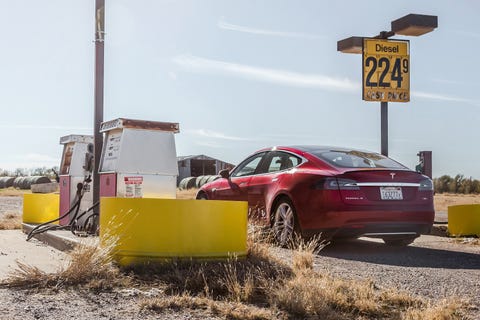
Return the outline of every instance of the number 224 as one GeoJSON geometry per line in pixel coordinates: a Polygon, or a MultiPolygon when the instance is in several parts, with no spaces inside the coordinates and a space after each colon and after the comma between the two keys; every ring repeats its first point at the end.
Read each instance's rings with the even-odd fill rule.
{"type": "MultiPolygon", "coordinates": [[[[368,73],[366,80],[366,87],[389,87],[391,86],[390,82],[385,82],[385,78],[390,70],[390,60],[385,57],[383,57],[378,60],[374,57],[370,56],[365,61],[365,66],[369,68],[372,64],[372,69],[368,73]],[[383,68],[378,82],[372,82],[372,76],[377,72],[377,68],[383,68]]],[[[403,79],[402,73],[408,73],[409,67],[409,63],[408,59],[396,58],[391,73],[391,80],[397,82],[397,88],[400,88],[402,83],[403,79]]]]}

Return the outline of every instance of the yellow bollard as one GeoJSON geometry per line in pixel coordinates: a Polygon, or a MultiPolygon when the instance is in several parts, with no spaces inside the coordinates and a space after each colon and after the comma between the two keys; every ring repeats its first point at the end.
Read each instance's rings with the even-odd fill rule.
{"type": "Polygon", "coordinates": [[[155,260],[163,260],[173,258],[227,258],[233,256],[241,257],[247,255],[247,203],[236,201],[216,201],[194,200],[140,198],[101,198],[100,211],[100,242],[106,244],[111,236],[117,238],[113,249],[115,259],[121,266],[155,260]]]}
{"type": "MultiPolygon", "coordinates": [[[[31,224],[39,224],[55,219],[59,217],[59,194],[24,194],[23,205],[23,222],[31,224]]],[[[55,224],[59,224],[56,221],[55,224]]]]}
{"type": "Polygon", "coordinates": [[[469,205],[457,205],[448,207],[448,230],[450,235],[455,236],[462,236],[475,235],[480,236],[480,204],[473,204],[469,205]]]}

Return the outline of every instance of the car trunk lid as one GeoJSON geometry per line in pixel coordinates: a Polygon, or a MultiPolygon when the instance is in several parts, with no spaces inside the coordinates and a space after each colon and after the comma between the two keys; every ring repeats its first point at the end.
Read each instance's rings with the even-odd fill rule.
{"type": "Polygon", "coordinates": [[[388,206],[394,204],[418,204],[425,201],[419,198],[419,189],[421,182],[428,179],[416,172],[405,170],[377,170],[366,169],[364,170],[348,171],[338,176],[339,186],[341,196],[344,203],[348,204],[363,205],[367,205],[371,204],[388,206]]]}

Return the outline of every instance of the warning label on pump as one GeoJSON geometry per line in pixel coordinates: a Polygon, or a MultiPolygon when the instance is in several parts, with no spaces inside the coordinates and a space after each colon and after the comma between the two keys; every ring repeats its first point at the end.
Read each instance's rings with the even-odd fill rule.
{"type": "Polygon", "coordinates": [[[141,176],[130,176],[128,177],[124,177],[125,188],[125,197],[128,198],[142,198],[143,196],[142,187],[143,181],[143,177],[141,176]]]}

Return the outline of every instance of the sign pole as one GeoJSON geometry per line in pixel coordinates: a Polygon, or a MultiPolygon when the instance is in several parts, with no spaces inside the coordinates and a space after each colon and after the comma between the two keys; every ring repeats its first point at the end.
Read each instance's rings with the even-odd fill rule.
{"type": "Polygon", "coordinates": [[[387,157],[388,157],[388,102],[381,102],[381,154],[387,157]]]}

